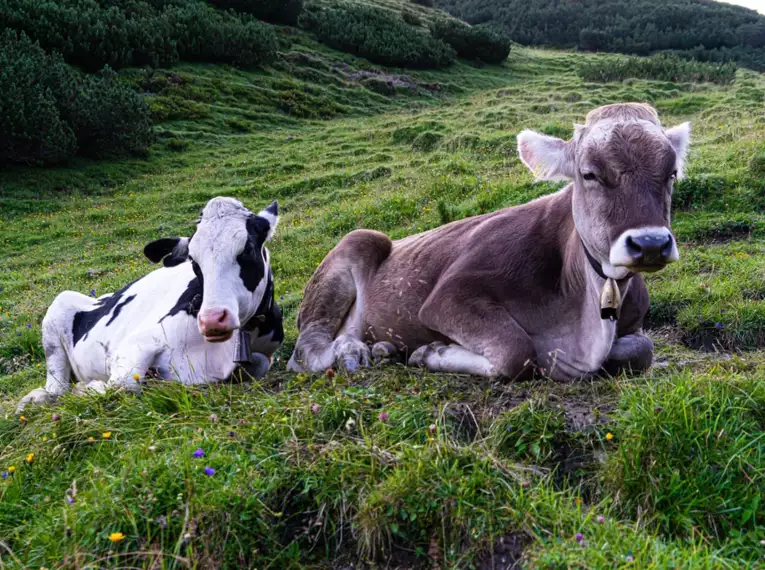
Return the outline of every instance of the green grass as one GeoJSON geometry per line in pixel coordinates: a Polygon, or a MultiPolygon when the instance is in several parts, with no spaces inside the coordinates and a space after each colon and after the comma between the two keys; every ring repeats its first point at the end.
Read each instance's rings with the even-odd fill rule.
{"type": "Polygon", "coordinates": [[[75,163],[53,170],[16,169],[0,174],[0,470],[17,469],[0,483],[0,560],[10,568],[174,567],[333,568],[352,562],[462,569],[503,555],[522,556],[528,568],[756,568],[765,554],[765,506],[759,501],[765,469],[763,260],[761,150],[765,135],[764,80],[744,70],[730,86],[643,80],[587,84],[576,75],[578,63],[594,56],[514,48],[506,64],[477,68],[461,63],[444,72],[390,71],[324,48],[299,32],[276,66],[258,73],[211,65],[182,65],[154,74],[129,69],[124,76],[151,93],[159,137],[146,160],[75,163]],[[673,218],[681,246],[681,262],[647,280],[653,303],[649,319],[658,363],[646,376],[566,384],[543,382],[505,384],[394,367],[331,378],[289,374],[283,369],[297,335],[294,322],[303,287],[322,258],[346,232],[358,227],[378,229],[398,238],[460,218],[528,201],[558,188],[556,184],[534,184],[515,154],[515,134],[528,127],[563,136],[596,105],[629,100],[650,101],[661,110],[664,123],[694,122],[688,181],[678,184],[673,218]],[[48,304],[62,290],[109,292],[153,269],[140,250],[159,236],[189,233],[202,203],[217,195],[235,196],[255,209],[278,197],[283,216],[271,251],[278,295],[286,320],[286,341],[264,383],[191,389],[172,384],[151,386],[139,397],[122,394],[64,398],[59,407],[30,409],[23,422],[12,411],[21,395],[45,381],[39,326],[48,304]],[[404,84],[387,96],[365,87],[364,79],[381,73],[404,84]],[[112,532],[124,532],[124,541],[110,543],[112,532]]]}

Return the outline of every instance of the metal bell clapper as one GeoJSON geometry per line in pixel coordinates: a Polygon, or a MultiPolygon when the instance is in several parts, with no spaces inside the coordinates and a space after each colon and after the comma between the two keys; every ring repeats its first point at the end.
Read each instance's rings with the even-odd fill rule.
{"type": "Polygon", "coordinates": [[[613,321],[619,318],[622,301],[621,293],[615,280],[611,278],[607,278],[602,289],[600,300],[601,306],[601,318],[613,321]]]}
{"type": "Polygon", "coordinates": [[[234,362],[238,364],[253,363],[250,340],[250,331],[246,331],[240,329],[237,336],[237,342],[234,355],[234,362]]]}

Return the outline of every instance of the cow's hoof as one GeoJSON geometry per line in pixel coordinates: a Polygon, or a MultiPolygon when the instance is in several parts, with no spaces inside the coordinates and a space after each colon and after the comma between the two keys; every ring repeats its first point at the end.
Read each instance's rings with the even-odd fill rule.
{"type": "Polygon", "coordinates": [[[334,344],[335,360],[338,367],[343,369],[350,373],[354,373],[361,367],[369,367],[371,354],[369,348],[364,342],[349,335],[342,335],[336,339],[334,344]]]}
{"type": "Polygon", "coordinates": [[[371,350],[372,361],[377,365],[381,365],[399,361],[400,355],[396,347],[391,343],[386,341],[382,341],[374,344],[371,350]]]}
{"type": "Polygon", "coordinates": [[[408,364],[411,366],[426,367],[426,363],[427,357],[435,352],[441,351],[447,346],[443,343],[439,342],[434,342],[428,345],[424,345],[415,350],[409,357],[408,364]]]}
{"type": "Polygon", "coordinates": [[[296,349],[291,356],[288,362],[287,367],[287,371],[291,372],[300,373],[305,371],[302,365],[298,361],[296,357],[297,351],[296,349]]]}
{"type": "Polygon", "coordinates": [[[72,392],[74,395],[79,396],[87,395],[89,393],[97,393],[103,395],[106,391],[106,383],[99,380],[94,380],[89,382],[78,382],[75,386],[72,392]]]}
{"type": "Polygon", "coordinates": [[[43,388],[39,388],[33,390],[21,399],[17,407],[16,412],[21,413],[27,405],[31,404],[36,405],[43,405],[55,403],[56,396],[48,392],[43,388]]]}

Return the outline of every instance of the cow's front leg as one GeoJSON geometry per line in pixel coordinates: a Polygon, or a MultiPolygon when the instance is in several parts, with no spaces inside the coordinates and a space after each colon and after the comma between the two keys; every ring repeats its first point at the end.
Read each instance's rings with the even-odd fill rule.
{"type": "Polygon", "coordinates": [[[124,343],[118,350],[112,362],[108,387],[121,388],[135,392],[140,392],[140,385],[138,381],[145,376],[149,368],[153,365],[160,350],[159,348],[131,343],[124,343]]]}
{"type": "Polygon", "coordinates": [[[475,289],[474,283],[465,282],[456,270],[456,276],[444,280],[432,291],[419,312],[420,321],[429,328],[452,340],[454,344],[444,345],[430,345],[420,348],[413,353],[410,362],[421,363],[431,370],[443,372],[466,373],[489,377],[501,377],[516,379],[531,371],[536,352],[531,339],[515,320],[506,307],[486,298],[474,295],[475,289]]]}
{"type": "Polygon", "coordinates": [[[409,359],[409,364],[413,366],[421,366],[432,372],[441,372],[459,374],[466,374],[489,377],[495,375],[495,367],[488,359],[457,344],[447,344],[435,342],[419,348],[412,353],[409,359]]]}
{"type": "Polygon", "coordinates": [[[615,375],[623,371],[641,373],[647,370],[652,365],[654,345],[651,340],[640,332],[626,335],[616,339],[603,366],[604,371],[611,375],[615,375]]]}

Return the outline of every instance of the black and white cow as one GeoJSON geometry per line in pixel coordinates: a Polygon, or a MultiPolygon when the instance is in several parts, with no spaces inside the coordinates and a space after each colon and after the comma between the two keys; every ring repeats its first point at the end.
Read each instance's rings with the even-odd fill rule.
{"type": "Polygon", "coordinates": [[[46,387],[35,389],[20,401],[19,410],[29,403],[48,403],[69,390],[72,377],[82,386],[102,392],[107,386],[138,390],[140,381],[148,374],[164,379],[176,379],[185,384],[202,384],[227,379],[241,363],[254,377],[263,377],[270,367],[272,356],[283,340],[282,316],[274,300],[273,279],[266,242],[271,239],[278,221],[278,209],[276,201],[256,215],[235,199],[218,197],[207,202],[191,238],[163,238],[147,244],[143,252],[154,264],[162,261],[164,266],[112,294],[93,298],[69,290],[59,294],[45,314],[42,330],[47,369],[46,387]]]}

